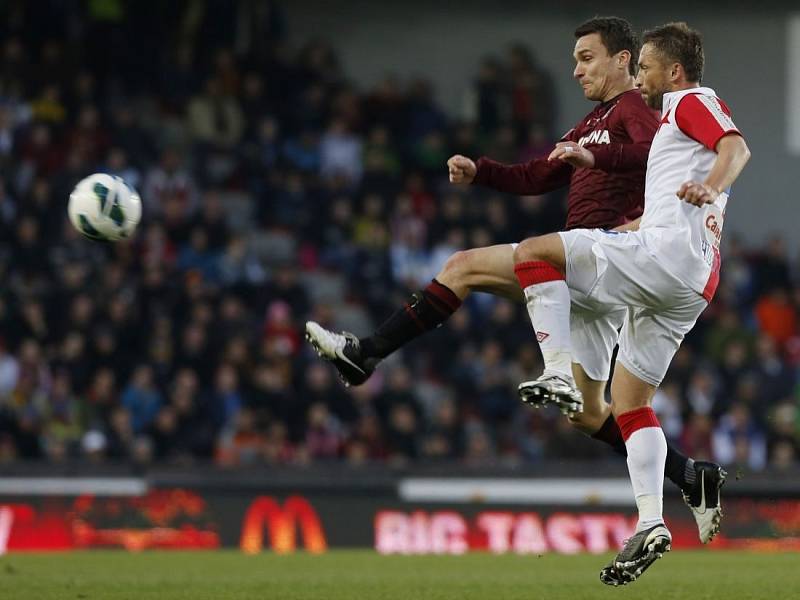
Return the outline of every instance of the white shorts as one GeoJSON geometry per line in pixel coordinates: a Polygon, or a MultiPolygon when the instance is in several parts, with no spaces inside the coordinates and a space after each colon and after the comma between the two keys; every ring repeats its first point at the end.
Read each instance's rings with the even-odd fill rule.
{"type": "Polygon", "coordinates": [[[577,229],[559,233],[564,244],[566,257],[566,280],[571,294],[573,311],[572,328],[573,354],[590,377],[595,380],[595,369],[606,369],[603,379],[607,378],[607,365],[599,360],[593,365],[590,355],[604,350],[610,363],[609,340],[621,323],[618,358],[627,369],[644,381],[656,387],[660,384],[678,347],[707,305],[706,300],[679,279],[663,268],[648,248],[644,232],[613,232],[597,229],[577,229]]]}
{"type": "Polygon", "coordinates": [[[604,313],[594,303],[580,293],[570,290],[571,298],[570,324],[571,342],[573,362],[578,363],[589,378],[596,381],[608,381],[610,372],[613,351],[618,342],[620,329],[623,325],[628,311],[623,307],[607,307],[604,313]]]}

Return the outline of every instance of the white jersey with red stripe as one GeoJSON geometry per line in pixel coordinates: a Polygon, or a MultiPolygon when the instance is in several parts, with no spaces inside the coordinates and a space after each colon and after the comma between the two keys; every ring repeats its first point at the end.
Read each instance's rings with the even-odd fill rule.
{"type": "Polygon", "coordinates": [[[679,279],[710,301],[718,284],[720,263],[719,248],[728,192],[721,193],[713,204],[697,207],[678,199],[677,192],[685,181],[704,182],[708,176],[717,158],[715,149],[718,141],[728,133],[739,133],[730,116],[730,111],[710,88],[698,87],[664,94],[661,124],[653,140],[648,158],[645,192],[645,208],[639,228],[658,262],[679,279]]]}

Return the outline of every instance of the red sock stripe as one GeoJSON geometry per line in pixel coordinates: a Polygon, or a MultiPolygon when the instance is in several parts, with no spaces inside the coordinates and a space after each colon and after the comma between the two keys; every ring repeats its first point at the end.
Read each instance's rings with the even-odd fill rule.
{"type": "Polygon", "coordinates": [[[655,413],[651,407],[641,407],[616,416],[617,425],[618,424],[624,440],[627,441],[634,432],[640,429],[651,427],[661,427],[657,417],[655,413]]]}
{"type": "Polygon", "coordinates": [[[565,275],[546,261],[529,261],[515,264],[514,270],[521,288],[524,289],[532,285],[553,281],[565,280],[565,275]]]}
{"type": "Polygon", "coordinates": [[[427,329],[414,310],[409,304],[405,304],[404,308],[406,313],[410,316],[421,332],[427,331],[427,329]]]}
{"type": "Polygon", "coordinates": [[[444,318],[446,318],[453,314],[454,311],[437,297],[431,294],[426,293],[425,298],[428,302],[431,307],[444,318]]]}
{"type": "Polygon", "coordinates": [[[446,286],[434,279],[425,289],[424,291],[430,294],[450,309],[450,313],[455,312],[460,307],[462,302],[456,294],[446,286]]]}

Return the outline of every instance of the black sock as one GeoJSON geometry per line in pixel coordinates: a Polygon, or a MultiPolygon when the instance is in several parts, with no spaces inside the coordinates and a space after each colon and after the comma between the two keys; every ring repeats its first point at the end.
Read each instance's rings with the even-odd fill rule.
{"type": "MultiPolygon", "coordinates": [[[[665,464],[665,476],[682,490],[689,492],[695,481],[694,461],[677,450],[668,442],[667,447],[667,454],[665,464]]],[[[613,416],[609,415],[601,427],[592,437],[608,444],[620,455],[627,456],[627,450],[620,430],[613,416]]]]}
{"type": "Polygon", "coordinates": [[[623,456],[627,456],[627,451],[621,431],[613,415],[609,414],[606,420],[598,431],[590,436],[608,444],[619,454],[623,456]]]}
{"type": "Polygon", "coordinates": [[[684,455],[673,447],[668,443],[665,465],[665,476],[678,486],[682,491],[686,492],[690,491],[695,481],[694,461],[684,455]]]}
{"type": "Polygon", "coordinates": [[[362,354],[369,357],[383,358],[422,334],[437,327],[451,316],[461,306],[461,301],[454,292],[434,279],[424,290],[414,293],[409,302],[395,312],[375,330],[371,336],[360,340],[362,354]]]}

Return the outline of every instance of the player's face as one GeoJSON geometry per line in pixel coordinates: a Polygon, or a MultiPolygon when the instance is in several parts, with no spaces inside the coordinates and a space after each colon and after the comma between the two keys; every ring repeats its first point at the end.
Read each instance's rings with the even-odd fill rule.
{"type": "Polygon", "coordinates": [[[576,63],[573,75],[581,86],[586,99],[599,101],[604,100],[608,92],[616,86],[614,78],[618,70],[614,68],[615,61],[609,54],[607,49],[603,44],[599,33],[592,33],[581,37],[577,39],[573,55],[576,63]]]}
{"type": "Polygon", "coordinates": [[[650,44],[644,44],[641,50],[638,65],[639,69],[636,79],[636,84],[646,104],[651,108],[658,110],[662,109],[664,93],[670,91],[670,79],[671,67],[662,58],[656,49],[650,44]]]}

